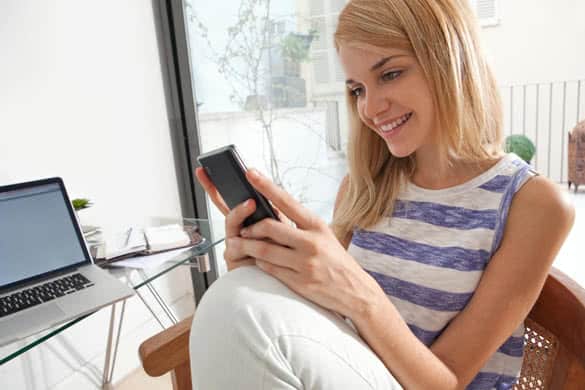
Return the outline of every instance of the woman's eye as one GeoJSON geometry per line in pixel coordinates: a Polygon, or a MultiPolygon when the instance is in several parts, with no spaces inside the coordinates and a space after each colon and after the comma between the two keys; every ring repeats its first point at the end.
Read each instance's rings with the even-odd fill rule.
{"type": "Polygon", "coordinates": [[[363,88],[361,87],[355,87],[357,88],[353,88],[350,90],[350,94],[355,97],[357,97],[361,96],[363,92],[363,88]]]}
{"type": "Polygon", "coordinates": [[[402,71],[389,71],[384,73],[383,73],[381,77],[383,81],[389,81],[394,79],[398,77],[402,74],[402,71]]]}

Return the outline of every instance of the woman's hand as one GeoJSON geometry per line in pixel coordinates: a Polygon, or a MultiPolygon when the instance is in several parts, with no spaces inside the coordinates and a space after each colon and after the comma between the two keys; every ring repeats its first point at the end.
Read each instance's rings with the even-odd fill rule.
{"type": "MultiPolygon", "coordinates": [[[[232,209],[231,211],[203,168],[199,167],[195,171],[196,177],[215,205],[225,217],[226,250],[224,252],[224,257],[228,271],[246,265],[251,265],[255,264],[255,260],[233,247],[229,243],[231,237],[238,237],[243,226],[243,221],[255,211],[255,203],[252,198],[232,209]]],[[[276,213],[282,221],[287,222],[288,220],[279,210],[275,209],[276,213]]]]}
{"type": "Polygon", "coordinates": [[[240,233],[240,238],[237,234],[229,235],[228,245],[233,252],[242,257],[255,259],[256,265],[281,281],[294,291],[317,304],[350,318],[363,315],[374,309],[387,298],[375,280],[367,274],[347,252],[337,239],[326,223],[320,219],[280,188],[254,170],[249,170],[247,174],[248,181],[294,223],[297,227],[268,218],[244,229],[240,233]]]}

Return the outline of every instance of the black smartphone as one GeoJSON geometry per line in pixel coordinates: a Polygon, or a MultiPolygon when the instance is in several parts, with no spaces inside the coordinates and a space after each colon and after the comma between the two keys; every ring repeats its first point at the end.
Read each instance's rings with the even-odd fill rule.
{"type": "Polygon", "coordinates": [[[235,145],[228,145],[200,155],[197,159],[223,198],[228,207],[232,209],[246,200],[251,198],[255,200],[256,206],[255,212],[244,220],[243,225],[248,226],[253,224],[265,218],[272,218],[278,220],[276,213],[271,206],[269,201],[250,184],[245,175],[247,169],[243,161],[237,151],[235,145]]]}

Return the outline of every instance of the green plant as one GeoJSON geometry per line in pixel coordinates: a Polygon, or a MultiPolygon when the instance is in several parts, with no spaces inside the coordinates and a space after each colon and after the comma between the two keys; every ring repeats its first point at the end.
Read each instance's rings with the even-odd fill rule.
{"type": "Polygon", "coordinates": [[[533,143],[529,138],[524,135],[511,135],[506,137],[505,144],[505,151],[508,153],[512,152],[528,163],[530,163],[535,153],[535,147],[533,143]]]}
{"type": "Polygon", "coordinates": [[[315,30],[310,30],[309,34],[289,33],[282,39],[280,43],[282,50],[284,56],[298,63],[306,61],[309,59],[309,53],[311,42],[318,37],[318,32],[315,30]]]}
{"type": "Polygon", "coordinates": [[[74,208],[77,211],[87,208],[88,208],[93,205],[92,204],[90,200],[85,198],[76,198],[78,199],[74,199],[71,201],[74,208]]]}

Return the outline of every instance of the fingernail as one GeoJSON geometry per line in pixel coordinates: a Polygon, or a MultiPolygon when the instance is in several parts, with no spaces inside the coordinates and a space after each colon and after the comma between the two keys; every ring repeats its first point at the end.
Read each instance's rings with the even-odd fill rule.
{"type": "Polygon", "coordinates": [[[249,232],[247,229],[241,229],[240,234],[242,236],[247,236],[249,232]]]}

